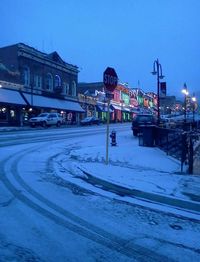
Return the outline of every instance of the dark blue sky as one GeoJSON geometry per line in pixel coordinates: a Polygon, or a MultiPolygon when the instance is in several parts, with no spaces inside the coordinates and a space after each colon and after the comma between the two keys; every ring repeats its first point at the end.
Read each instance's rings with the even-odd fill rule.
{"type": "Polygon", "coordinates": [[[167,85],[168,94],[182,97],[181,92],[184,82],[186,82],[190,93],[200,91],[199,85],[200,81],[200,0],[195,0],[0,0],[1,20],[1,30],[0,47],[20,42],[27,44],[41,51],[49,53],[56,50],[66,62],[77,65],[80,69],[79,81],[89,82],[102,81],[105,68],[110,66],[115,68],[119,78],[123,82],[128,82],[131,87],[137,87],[139,82],[141,88],[145,91],[156,91],[156,77],[151,74],[154,60],[158,58],[161,64],[167,85]]]}

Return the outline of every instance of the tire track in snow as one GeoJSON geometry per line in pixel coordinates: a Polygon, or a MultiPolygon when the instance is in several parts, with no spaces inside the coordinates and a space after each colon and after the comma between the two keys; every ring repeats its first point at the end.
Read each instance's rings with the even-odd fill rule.
{"type": "Polygon", "coordinates": [[[50,201],[46,198],[37,192],[26,183],[22,178],[19,173],[18,168],[19,161],[23,161],[23,157],[34,152],[39,149],[45,147],[44,144],[41,146],[35,146],[25,150],[21,154],[18,152],[17,154],[10,156],[2,163],[1,168],[1,173],[5,175],[1,179],[4,184],[11,193],[21,201],[25,204],[45,217],[52,220],[56,223],[71,231],[106,247],[114,251],[116,251],[130,258],[140,259],[138,261],[146,261],[148,256],[148,261],[170,261],[162,255],[159,255],[151,250],[134,244],[132,244],[125,239],[120,238],[117,236],[106,231],[99,227],[92,224],[50,201]],[[8,175],[15,179],[20,186],[25,190],[25,192],[21,191],[9,180],[8,175]]]}

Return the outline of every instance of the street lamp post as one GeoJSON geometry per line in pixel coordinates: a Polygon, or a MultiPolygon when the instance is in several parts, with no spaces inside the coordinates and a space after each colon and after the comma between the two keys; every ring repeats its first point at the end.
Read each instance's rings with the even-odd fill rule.
{"type": "Polygon", "coordinates": [[[122,99],[120,100],[121,110],[121,124],[123,121],[123,110],[124,100],[122,99]]]}
{"type": "Polygon", "coordinates": [[[186,83],[184,83],[184,88],[183,86],[182,92],[184,95],[184,123],[186,123],[186,118],[187,104],[187,95],[189,95],[189,92],[188,92],[186,83]]]}
{"type": "Polygon", "coordinates": [[[160,64],[158,59],[154,61],[153,66],[153,70],[152,74],[155,75],[157,75],[157,115],[158,113],[157,123],[159,126],[160,122],[160,79],[163,79],[164,77],[162,73],[162,68],[161,64],[160,64]]]}
{"type": "Polygon", "coordinates": [[[192,99],[192,105],[193,119],[193,125],[194,127],[195,117],[195,108],[196,98],[194,92],[193,95],[191,99],[192,99]]]}

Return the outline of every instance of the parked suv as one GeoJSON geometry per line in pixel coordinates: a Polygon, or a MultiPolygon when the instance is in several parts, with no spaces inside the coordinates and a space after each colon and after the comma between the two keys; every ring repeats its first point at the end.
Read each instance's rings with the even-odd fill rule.
{"type": "Polygon", "coordinates": [[[137,114],[132,121],[132,127],[133,135],[136,136],[138,135],[140,126],[143,125],[152,125],[156,124],[156,119],[153,115],[149,114],[137,114]]]}
{"type": "Polygon", "coordinates": [[[63,118],[61,114],[57,113],[42,113],[37,116],[38,117],[33,117],[29,119],[29,124],[33,127],[37,126],[35,125],[40,125],[44,127],[51,126],[51,125],[55,125],[59,127],[63,122],[63,118]]]}

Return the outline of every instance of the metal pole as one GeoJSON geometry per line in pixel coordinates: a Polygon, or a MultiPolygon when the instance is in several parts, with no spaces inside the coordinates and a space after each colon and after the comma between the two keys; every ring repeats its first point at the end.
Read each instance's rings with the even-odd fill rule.
{"type": "Polygon", "coordinates": [[[194,155],[193,144],[192,137],[190,137],[189,144],[189,174],[193,174],[193,159],[194,155]]]}
{"type": "Polygon", "coordinates": [[[31,107],[33,107],[33,85],[31,83],[31,107]]]}
{"type": "Polygon", "coordinates": [[[185,93],[185,97],[184,106],[185,107],[184,114],[184,121],[186,124],[186,109],[187,103],[186,99],[186,95],[185,93]]]}
{"type": "Polygon", "coordinates": [[[106,140],[106,164],[107,166],[109,162],[108,155],[109,140],[109,127],[110,115],[109,111],[110,103],[110,99],[108,99],[108,103],[107,107],[108,105],[107,110],[107,125],[106,140]]]}
{"type": "Polygon", "coordinates": [[[158,118],[157,122],[159,126],[160,123],[160,79],[159,81],[160,77],[159,64],[158,58],[156,61],[157,69],[157,106],[158,118]]]}
{"type": "Polygon", "coordinates": [[[181,135],[182,144],[181,153],[181,172],[183,172],[183,166],[186,160],[187,148],[187,133],[185,132],[184,131],[181,135]]]}
{"type": "Polygon", "coordinates": [[[195,118],[195,102],[193,100],[193,126],[194,128],[195,118]]]}

